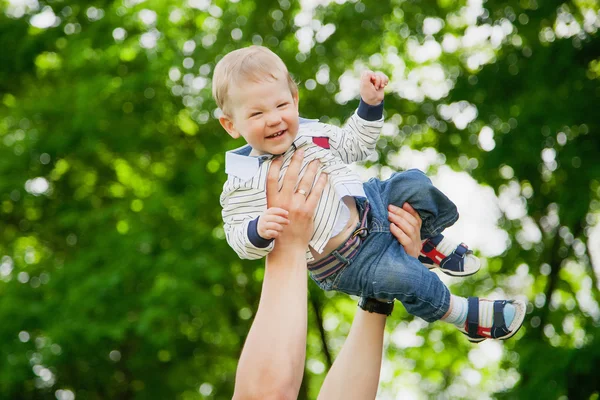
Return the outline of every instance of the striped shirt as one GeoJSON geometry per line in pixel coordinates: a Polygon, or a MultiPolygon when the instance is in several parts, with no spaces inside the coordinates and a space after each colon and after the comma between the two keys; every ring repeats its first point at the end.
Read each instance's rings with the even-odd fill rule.
{"type": "MultiPolygon", "coordinates": [[[[318,203],[314,218],[314,230],[309,244],[318,254],[322,252],[330,238],[341,232],[350,217],[350,212],[341,199],[346,196],[365,197],[362,182],[357,174],[350,170],[346,164],[365,159],[373,152],[383,124],[381,115],[382,105],[373,107],[361,102],[361,105],[342,128],[312,120],[301,119],[298,133],[291,147],[284,153],[280,179],[282,178],[295,151],[299,149],[304,149],[304,158],[300,175],[304,173],[308,163],[316,159],[321,163],[320,172],[328,173],[328,182],[318,203]],[[379,112],[364,112],[367,107],[377,108],[379,112]],[[372,119],[374,113],[378,120],[367,120],[362,117],[372,119]]],[[[226,153],[226,171],[228,178],[220,198],[227,242],[242,259],[258,259],[267,255],[274,247],[273,241],[265,247],[257,247],[249,239],[248,226],[267,209],[266,192],[266,180],[269,167],[273,158],[273,155],[249,156],[252,147],[248,145],[226,153]]],[[[306,254],[307,261],[315,260],[308,248],[306,254]]]]}

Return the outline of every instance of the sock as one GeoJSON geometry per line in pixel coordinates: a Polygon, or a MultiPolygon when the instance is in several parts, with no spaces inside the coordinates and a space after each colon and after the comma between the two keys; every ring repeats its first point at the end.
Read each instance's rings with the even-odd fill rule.
{"type": "MultiPolygon", "coordinates": [[[[442,319],[446,322],[451,323],[460,328],[464,329],[467,317],[468,307],[468,302],[466,298],[452,295],[452,301],[451,299],[452,308],[447,317],[442,319]]],[[[491,327],[493,324],[493,301],[479,301],[479,325],[483,327],[491,327]]],[[[503,313],[506,326],[508,328],[514,319],[516,311],[514,306],[508,302],[504,308],[503,313]]]]}
{"type": "MultiPolygon", "coordinates": [[[[455,242],[445,237],[441,234],[440,234],[430,239],[432,240],[429,242],[430,246],[434,246],[435,249],[445,257],[448,256],[454,252],[460,243],[461,242],[455,242]],[[435,242],[438,242],[437,245],[434,245],[435,242]]],[[[424,245],[429,240],[425,240],[421,242],[424,245]]],[[[423,252],[423,247],[422,245],[421,255],[425,255],[423,252]]]]}
{"type": "Polygon", "coordinates": [[[451,295],[451,306],[450,313],[444,318],[441,319],[446,322],[451,323],[462,329],[463,329],[467,318],[468,306],[468,302],[466,298],[458,296],[451,295]]]}

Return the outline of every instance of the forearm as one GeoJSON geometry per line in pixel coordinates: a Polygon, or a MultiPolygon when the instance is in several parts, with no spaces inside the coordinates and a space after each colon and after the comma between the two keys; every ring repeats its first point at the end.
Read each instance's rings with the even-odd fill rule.
{"type": "Polygon", "coordinates": [[[366,159],[374,151],[383,126],[383,104],[376,106],[371,106],[361,101],[356,113],[351,116],[342,128],[333,129],[330,135],[330,144],[332,151],[338,155],[344,162],[349,163],[366,159]]]}
{"type": "Polygon", "coordinates": [[[277,245],[275,250],[268,256],[260,303],[253,323],[249,333],[238,365],[234,398],[239,399],[287,398],[296,398],[302,379],[305,358],[307,323],[307,287],[305,254],[302,248],[277,249],[277,245]]]}
{"type": "Polygon", "coordinates": [[[341,350],[327,376],[319,394],[319,400],[349,399],[375,399],[377,391],[382,358],[383,337],[386,315],[371,313],[358,309],[349,334],[341,350]]]}

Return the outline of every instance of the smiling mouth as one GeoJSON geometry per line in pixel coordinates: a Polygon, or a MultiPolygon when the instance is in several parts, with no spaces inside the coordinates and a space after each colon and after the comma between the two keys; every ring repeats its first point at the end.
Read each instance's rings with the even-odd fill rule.
{"type": "Polygon", "coordinates": [[[268,139],[275,138],[280,136],[284,134],[287,130],[281,130],[283,131],[279,131],[273,134],[266,137],[268,139]]]}

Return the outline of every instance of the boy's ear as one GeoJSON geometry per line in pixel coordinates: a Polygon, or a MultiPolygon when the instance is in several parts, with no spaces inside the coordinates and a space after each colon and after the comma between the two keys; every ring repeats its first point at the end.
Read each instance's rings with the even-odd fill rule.
{"type": "Polygon", "coordinates": [[[219,118],[219,121],[222,126],[228,133],[232,138],[236,139],[240,137],[240,133],[236,130],[232,120],[227,116],[224,115],[219,118]]]}

